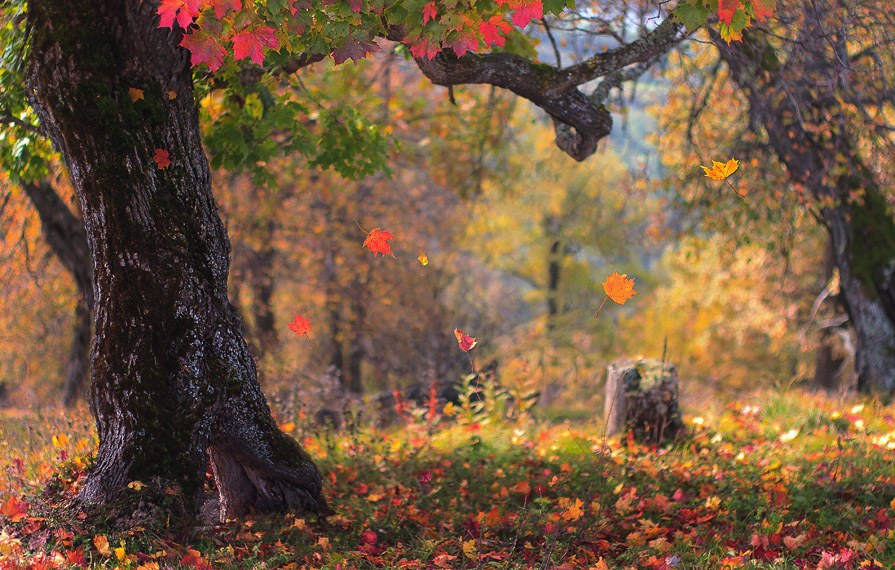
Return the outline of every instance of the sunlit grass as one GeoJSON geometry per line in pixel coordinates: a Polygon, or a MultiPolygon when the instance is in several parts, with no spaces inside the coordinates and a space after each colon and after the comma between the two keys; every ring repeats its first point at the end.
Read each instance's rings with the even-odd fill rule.
{"type": "MultiPolygon", "coordinates": [[[[3,515],[5,538],[0,538],[0,567],[68,567],[82,555],[86,566],[150,570],[181,567],[326,569],[413,568],[703,569],[708,568],[895,568],[895,409],[875,401],[833,400],[796,391],[776,390],[715,408],[687,410],[688,437],[664,449],[638,445],[624,437],[604,438],[599,417],[580,422],[548,422],[517,410],[513,418],[495,416],[487,405],[474,414],[454,410],[455,418],[430,418],[419,409],[384,430],[360,424],[340,431],[316,428],[299,414],[280,409],[279,416],[316,459],[325,476],[325,492],[336,513],[326,523],[297,515],[259,517],[191,535],[142,531],[105,536],[111,547],[103,551],[91,534],[67,539],[59,530],[46,531],[46,542],[38,546],[31,538],[50,523],[28,516],[13,524],[3,515]]],[[[86,414],[3,414],[1,500],[15,496],[31,502],[41,482],[61,460],[82,456],[95,442],[86,414]]]]}

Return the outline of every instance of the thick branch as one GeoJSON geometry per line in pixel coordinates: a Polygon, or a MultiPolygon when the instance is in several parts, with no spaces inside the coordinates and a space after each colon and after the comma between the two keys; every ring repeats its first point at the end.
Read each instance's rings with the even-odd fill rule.
{"type": "MultiPolygon", "coordinates": [[[[489,84],[507,89],[539,106],[557,122],[570,128],[561,127],[557,129],[556,145],[576,160],[583,160],[595,152],[599,141],[610,133],[612,125],[611,115],[603,104],[577,90],[581,84],[616,72],[632,64],[646,62],[666,51],[679,40],[680,26],[667,19],[654,30],[634,42],[610,51],[596,55],[588,60],[567,69],[561,69],[548,65],[531,61],[518,55],[509,53],[468,54],[459,59],[443,51],[432,59],[416,58],[417,66],[436,85],[450,86],[462,84],[489,84]]],[[[389,39],[404,39],[392,37],[391,33],[389,39]]]]}

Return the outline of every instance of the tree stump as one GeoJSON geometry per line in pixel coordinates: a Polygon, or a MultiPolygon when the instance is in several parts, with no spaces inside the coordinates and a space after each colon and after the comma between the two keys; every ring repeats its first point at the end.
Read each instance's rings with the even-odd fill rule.
{"type": "Polygon", "coordinates": [[[654,359],[626,360],[615,361],[608,366],[604,408],[604,418],[607,436],[630,430],[637,441],[658,444],[676,437],[684,428],[678,401],[679,381],[674,365],[660,361],[654,359]]]}

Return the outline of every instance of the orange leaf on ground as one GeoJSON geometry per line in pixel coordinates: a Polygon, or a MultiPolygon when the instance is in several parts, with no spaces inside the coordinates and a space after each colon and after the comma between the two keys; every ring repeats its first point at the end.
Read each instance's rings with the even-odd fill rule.
{"type": "Polygon", "coordinates": [[[136,102],[138,100],[144,100],[144,91],[136,88],[129,88],[129,97],[131,98],[132,102],[136,102]]]}
{"type": "Polygon", "coordinates": [[[363,247],[367,247],[370,251],[374,252],[374,258],[377,253],[393,255],[395,257],[390,248],[388,241],[396,237],[387,232],[379,230],[381,228],[375,228],[370,231],[363,244],[363,247]]]}
{"type": "Polygon", "coordinates": [[[23,501],[19,501],[12,497],[10,497],[7,502],[0,507],[0,514],[9,517],[11,522],[20,522],[27,516],[28,512],[29,504],[23,501]]]}
{"type": "Polygon", "coordinates": [[[465,334],[464,331],[455,328],[454,331],[455,336],[457,339],[459,347],[464,351],[468,351],[476,346],[476,339],[465,334]]]}
{"type": "Polygon", "coordinates": [[[736,159],[732,159],[726,163],[714,161],[712,168],[701,166],[705,172],[705,176],[717,180],[724,180],[738,169],[739,163],[736,159]]]}
{"type": "Polygon", "coordinates": [[[297,335],[306,335],[312,330],[310,324],[309,319],[294,313],[294,318],[293,322],[288,324],[288,328],[292,331],[297,335]]]}
{"type": "Polygon", "coordinates": [[[622,305],[629,299],[638,293],[634,289],[634,278],[626,279],[627,274],[619,275],[616,271],[612,275],[608,276],[606,281],[602,283],[605,293],[615,302],[622,305]]]}

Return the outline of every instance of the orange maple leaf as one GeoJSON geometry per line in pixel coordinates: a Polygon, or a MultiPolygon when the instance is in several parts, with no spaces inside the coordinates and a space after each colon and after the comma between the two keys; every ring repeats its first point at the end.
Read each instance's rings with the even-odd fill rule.
{"type": "Polygon", "coordinates": [[[616,271],[612,275],[608,276],[606,281],[602,283],[605,293],[615,302],[623,306],[627,300],[638,293],[634,289],[634,278],[626,279],[627,274],[619,275],[616,271]]]}
{"type": "Polygon", "coordinates": [[[288,324],[288,328],[292,331],[297,335],[306,335],[312,330],[310,323],[308,319],[295,313],[293,322],[288,324]]]}
{"type": "Polygon", "coordinates": [[[736,159],[732,159],[726,163],[714,161],[712,168],[701,166],[705,172],[705,176],[717,180],[724,180],[738,169],[739,163],[736,159]]]}
{"type": "Polygon", "coordinates": [[[0,513],[10,518],[10,522],[19,522],[26,518],[28,513],[29,504],[23,501],[19,501],[12,497],[10,497],[7,502],[0,507],[0,513]]]}
{"type": "Polygon", "coordinates": [[[379,228],[375,228],[371,230],[363,243],[363,247],[367,247],[370,251],[374,252],[374,258],[377,253],[385,254],[389,254],[395,257],[390,248],[388,241],[396,237],[387,232],[383,231],[379,228]]]}
{"type": "Polygon", "coordinates": [[[476,346],[476,339],[465,334],[464,331],[455,328],[454,333],[457,340],[459,346],[463,351],[467,352],[476,346]]]}

